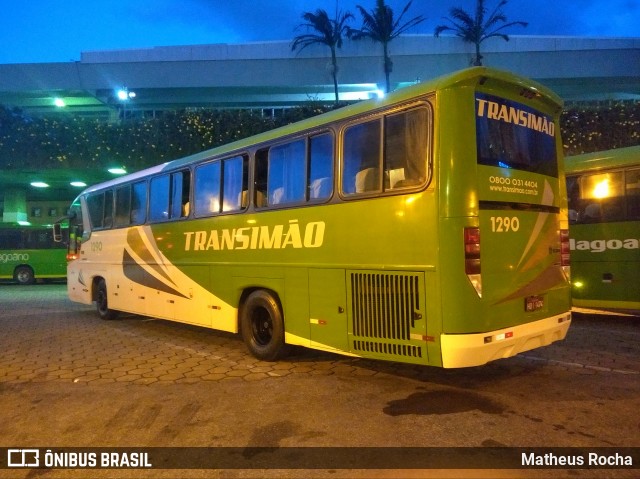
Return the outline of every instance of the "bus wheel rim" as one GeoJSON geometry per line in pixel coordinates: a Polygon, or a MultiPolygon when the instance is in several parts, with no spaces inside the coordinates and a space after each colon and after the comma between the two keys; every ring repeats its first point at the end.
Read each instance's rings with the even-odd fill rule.
{"type": "Polygon", "coordinates": [[[271,317],[268,311],[264,308],[259,307],[255,309],[252,321],[252,335],[257,343],[264,346],[270,343],[273,336],[273,325],[271,317]]]}

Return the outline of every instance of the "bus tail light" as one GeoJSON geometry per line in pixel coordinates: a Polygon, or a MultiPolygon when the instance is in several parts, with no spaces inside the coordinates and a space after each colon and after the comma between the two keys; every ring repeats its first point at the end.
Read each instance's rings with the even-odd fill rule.
{"type": "Polygon", "coordinates": [[[468,227],[464,229],[464,248],[465,272],[479,297],[482,297],[481,263],[480,260],[480,229],[476,227],[468,227]]]}
{"type": "Polygon", "coordinates": [[[561,266],[564,273],[568,280],[570,277],[570,246],[569,229],[560,229],[560,242],[561,262],[561,266]]]}
{"type": "Polygon", "coordinates": [[[66,259],[68,262],[76,260],[79,257],[77,253],[67,253],[66,258],[66,259]]]}

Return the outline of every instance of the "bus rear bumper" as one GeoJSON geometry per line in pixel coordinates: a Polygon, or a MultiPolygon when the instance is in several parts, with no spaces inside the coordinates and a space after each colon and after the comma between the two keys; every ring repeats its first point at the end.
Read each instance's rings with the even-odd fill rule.
{"type": "Polygon", "coordinates": [[[469,334],[441,334],[441,347],[443,368],[454,368],[479,366],[494,360],[511,357],[522,352],[548,345],[554,342],[565,338],[571,322],[571,313],[567,312],[562,314],[518,326],[483,333],[469,334]]]}

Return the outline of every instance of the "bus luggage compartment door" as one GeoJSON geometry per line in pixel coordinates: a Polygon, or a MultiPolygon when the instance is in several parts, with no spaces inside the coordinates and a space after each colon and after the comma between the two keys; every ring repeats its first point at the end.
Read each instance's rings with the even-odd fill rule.
{"type": "Polygon", "coordinates": [[[337,350],[341,352],[349,350],[347,336],[347,323],[345,281],[345,269],[315,269],[311,268],[309,272],[309,304],[310,338],[312,347],[325,350],[337,350]]]}
{"type": "Polygon", "coordinates": [[[427,322],[425,303],[425,281],[424,272],[347,270],[347,295],[348,299],[350,351],[359,356],[422,364],[428,364],[426,326],[427,322]]]}

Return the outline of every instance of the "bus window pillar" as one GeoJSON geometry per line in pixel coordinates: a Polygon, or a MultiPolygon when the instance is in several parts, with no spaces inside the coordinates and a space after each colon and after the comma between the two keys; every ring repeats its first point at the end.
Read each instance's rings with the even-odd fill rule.
{"type": "Polygon", "coordinates": [[[3,201],[4,204],[3,209],[2,222],[24,222],[28,221],[27,209],[26,192],[24,189],[11,188],[6,190],[5,189],[3,201]]]}

